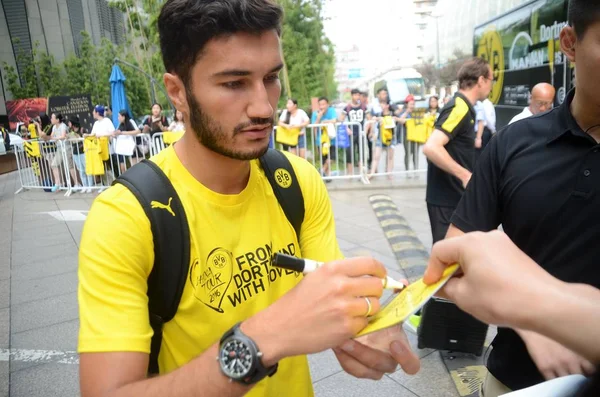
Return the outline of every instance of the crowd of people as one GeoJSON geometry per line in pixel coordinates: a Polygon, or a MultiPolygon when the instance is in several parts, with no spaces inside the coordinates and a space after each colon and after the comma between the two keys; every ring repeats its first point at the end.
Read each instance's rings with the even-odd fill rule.
{"type": "MultiPolygon", "coordinates": [[[[173,121],[169,124],[160,104],[154,104],[149,115],[145,118],[139,127],[126,109],[121,109],[117,114],[114,122],[111,106],[97,105],[92,109],[93,123],[90,131],[85,128],[77,116],[66,118],[60,113],[53,113],[49,116],[45,113],[41,113],[27,124],[20,124],[17,128],[18,135],[27,141],[36,142],[40,153],[28,155],[29,161],[24,161],[23,166],[33,166],[40,186],[45,186],[50,193],[66,187],[68,176],[72,192],[91,193],[94,187],[100,191],[109,186],[114,179],[145,158],[149,158],[152,138],[156,133],[173,133],[179,137],[185,129],[181,112],[175,112],[173,121]]],[[[25,156],[26,152],[22,148],[21,153],[25,156]]]]}
{"type": "MultiPolygon", "coordinates": [[[[119,110],[115,126],[109,106],[95,106],[92,131],[58,113],[38,117],[19,131],[40,141],[42,155],[36,157],[40,178],[50,180],[50,190],[59,190],[69,175],[82,192],[112,183],[89,169],[108,167],[119,174],[149,155],[146,135],[186,131],[176,145],[171,145],[150,160],[163,183],[147,208],[129,184],[117,183],[97,197],[87,217],[80,244],[78,275],[80,380],[82,396],[195,396],[313,396],[307,355],[331,349],[344,371],[355,377],[376,380],[400,368],[409,375],[419,372],[420,363],[400,325],[354,339],[380,309],[386,267],[374,258],[344,258],[338,244],[332,207],[322,177],[331,174],[332,163],[342,152],[349,175],[357,165],[375,176],[381,156],[386,155],[386,172],[392,172],[395,148],[403,144],[406,170],[417,169],[420,149],[428,159],[426,202],[434,242],[424,282],[436,283],[447,266],[459,262],[461,270],[440,292],[479,320],[500,326],[487,362],[488,373],[482,392],[485,397],[496,396],[570,374],[594,375],[600,360],[597,338],[600,315],[600,274],[597,269],[600,210],[600,129],[597,70],[600,30],[600,4],[583,0],[569,0],[569,23],[560,33],[561,50],[576,67],[577,84],[561,105],[553,109],[554,89],[543,83],[532,89],[530,105],[507,127],[497,131],[493,107],[488,98],[495,76],[487,61],[477,57],[466,62],[458,72],[459,91],[450,99],[429,98],[428,109],[416,110],[413,96],[405,98],[401,107],[391,103],[387,90],[379,90],[375,103],[369,105],[366,94],[356,91],[340,116],[324,96],[310,117],[291,98],[279,118],[277,140],[285,146],[278,168],[265,168],[280,92],[282,8],[271,0],[166,0],[157,23],[165,70],[164,84],[177,113],[170,124],[157,103],[140,127],[125,110],[119,110]],[[164,274],[155,266],[164,254],[156,219],[175,221],[182,230],[189,267],[183,275],[173,318],[156,319],[149,305],[149,288],[173,283],[172,274],[164,274]],[[270,256],[277,251],[328,263],[308,275],[272,268],[270,256]],[[272,176],[281,189],[298,188],[302,196],[293,198],[301,215],[301,228],[291,224],[272,176]],[[318,157],[322,174],[307,162],[307,125],[317,124],[318,157]],[[151,321],[160,321],[161,338],[156,346],[151,321]],[[148,376],[151,355],[157,356],[158,374],[148,376]]],[[[598,383],[587,382],[578,394],[599,396],[598,383]]],[[[410,320],[419,326],[420,313],[410,320]]]]}

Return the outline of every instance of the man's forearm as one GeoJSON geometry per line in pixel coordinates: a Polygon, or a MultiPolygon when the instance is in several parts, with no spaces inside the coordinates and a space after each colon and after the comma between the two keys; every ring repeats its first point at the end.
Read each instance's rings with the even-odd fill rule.
{"type": "MultiPolygon", "coordinates": [[[[123,386],[110,395],[110,397],[142,396],[149,397],[193,397],[200,396],[231,397],[244,396],[252,387],[231,380],[222,373],[217,359],[219,352],[219,343],[215,343],[202,354],[187,364],[168,374],[153,378],[143,380],[123,386]]],[[[256,342],[262,354],[261,361],[265,367],[271,367],[287,355],[282,347],[280,332],[265,324],[273,324],[259,315],[250,318],[243,322],[240,327],[243,333],[247,335],[256,342]]]]}
{"type": "Polygon", "coordinates": [[[476,139],[482,139],[482,137],[484,129],[484,123],[483,121],[479,121],[478,124],[478,129],[476,135],[476,139]]]}
{"type": "Polygon", "coordinates": [[[462,180],[464,179],[466,175],[471,174],[468,170],[461,166],[450,156],[445,147],[441,146],[436,146],[425,151],[428,159],[432,162],[438,167],[448,173],[462,180]]]}
{"type": "Polygon", "coordinates": [[[228,378],[224,376],[220,369],[219,364],[216,360],[218,353],[218,342],[201,355],[182,367],[168,374],[131,383],[121,387],[111,393],[110,397],[142,396],[149,397],[194,397],[198,396],[233,397],[242,396],[250,390],[252,386],[246,386],[236,382],[230,382],[228,378]]]}
{"type": "Polygon", "coordinates": [[[523,329],[515,329],[522,336],[527,334],[522,330],[527,329],[545,336],[556,341],[579,354],[594,363],[600,363],[600,346],[597,342],[597,337],[600,326],[600,290],[588,285],[578,284],[561,283],[561,286],[546,288],[540,288],[537,299],[529,297],[525,300],[528,304],[523,305],[520,309],[521,314],[517,316],[518,324],[514,325],[523,329]],[[573,332],[573,324],[577,324],[577,332],[573,332]]]}

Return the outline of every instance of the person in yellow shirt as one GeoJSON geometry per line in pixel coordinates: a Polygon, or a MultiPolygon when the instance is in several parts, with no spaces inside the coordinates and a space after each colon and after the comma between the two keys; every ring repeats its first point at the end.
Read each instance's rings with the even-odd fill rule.
{"type": "MultiPolygon", "coordinates": [[[[396,370],[398,363],[408,374],[419,371],[418,360],[399,325],[362,338],[352,339],[368,322],[368,316],[378,312],[385,266],[371,258],[343,259],[335,235],[335,224],[327,191],[317,171],[305,160],[286,153],[303,193],[305,213],[299,235],[287,220],[257,159],[267,152],[274,113],[281,91],[279,73],[283,66],[280,36],[282,9],[272,0],[167,0],[157,20],[165,69],[164,82],[173,105],[184,114],[186,133],[182,139],[152,159],[170,181],[180,199],[190,227],[190,263],[179,306],[173,319],[164,325],[159,358],[159,376],[147,377],[152,330],[148,311],[148,278],[154,263],[153,236],[149,219],[131,191],[119,183],[97,197],[86,220],[80,246],[78,295],[80,314],[79,350],[81,393],[83,397],[110,396],[313,396],[313,392],[306,355],[332,348],[343,369],[356,377],[376,379],[396,370]],[[271,256],[279,251],[328,263],[308,276],[272,267],[271,256]]],[[[152,210],[174,214],[171,199],[152,203],[152,210]]]]}

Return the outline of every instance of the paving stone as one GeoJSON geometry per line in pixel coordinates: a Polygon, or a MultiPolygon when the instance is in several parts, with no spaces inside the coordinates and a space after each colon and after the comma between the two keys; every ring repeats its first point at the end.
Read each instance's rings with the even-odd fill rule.
{"type": "Polygon", "coordinates": [[[32,330],[15,333],[11,334],[11,349],[55,350],[60,351],[75,351],[77,348],[77,344],[79,328],[79,319],[76,319],[58,324],[51,325],[46,327],[32,330]]]}
{"type": "Polygon", "coordinates": [[[459,397],[458,393],[450,376],[438,352],[434,352],[421,360],[421,370],[415,375],[407,375],[400,369],[393,374],[388,376],[401,384],[419,396],[428,397],[459,397]]]}
{"type": "Polygon", "coordinates": [[[11,264],[13,268],[32,263],[53,260],[57,258],[64,258],[68,256],[72,256],[77,254],[77,246],[72,242],[70,245],[57,247],[58,246],[46,247],[45,249],[37,251],[33,249],[29,251],[22,251],[12,256],[11,264]]]}
{"type": "Polygon", "coordinates": [[[388,377],[384,377],[378,381],[358,379],[344,372],[341,372],[318,381],[314,386],[315,392],[315,397],[338,397],[342,396],[347,397],[382,396],[391,397],[415,397],[414,393],[388,377]]]}
{"type": "Polygon", "coordinates": [[[78,264],[78,255],[76,251],[61,255],[41,261],[29,262],[13,267],[12,272],[12,280],[31,279],[45,278],[49,276],[61,274],[77,270],[78,264]]]}
{"type": "Polygon", "coordinates": [[[9,370],[9,362],[7,361],[0,361],[0,397],[8,397],[9,395],[9,378],[10,377],[9,370]]]}
{"type": "Polygon", "coordinates": [[[0,280],[0,309],[8,308],[10,304],[10,279],[3,279],[5,280],[0,280]]]}
{"type": "Polygon", "coordinates": [[[77,365],[61,364],[45,364],[24,369],[11,373],[10,397],[46,397],[50,396],[73,397],[79,396],[79,374],[77,365]]]}
{"type": "Polygon", "coordinates": [[[70,272],[41,278],[15,280],[11,285],[11,300],[13,304],[19,304],[27,302],[35,301],[65,294],[71,292],[76,292],[78,284],[77,271],[70,272]]]}
{"type": "Polygon", "coordinates": [[[9,349],[10,333],[10,308],[0,309],[0,349],[9,349]]]}
{"type": "Polygon", "coordinates": [[[335,374],[343,370],[333,351],[330,349],[320,353],[309,355],[308,358],[310,368],[311,376],[313,383],[335,374]]]}
{"type": "Polygon", "coordinates": [[[73,320],[78,318],[78,314],[77,295],[75,291],[64,295],[49,298],[37,301],[24,303],[11,306],[11,332],[16,333],[48,326],[73,320]]]}

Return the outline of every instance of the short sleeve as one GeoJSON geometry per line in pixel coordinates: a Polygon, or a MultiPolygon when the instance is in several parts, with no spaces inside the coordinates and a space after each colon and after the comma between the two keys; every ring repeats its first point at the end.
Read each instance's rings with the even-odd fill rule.
{"type": "Polygon", "coordinates": [[[131,120],[128,120],[127,123],[127,131],[135,131],[136,129],[133,124],[131,120]]]}
{"type": "Polygon", "coordinates": [[[292,164],[299,180],[305,203],[305,215],[300,234],[300,248],[303,256],[318,261],[327,262],[344,258],[337,241],[334,217],[330,200],[326,187],[317,170],[305,160],[286,153],[292,164]]]}
{"type": "Polygon", "coordinates": [[[149,353],[152,330],[149,324],[148,313],[147,280],[154,260],[152,235],[149,221],[140,205],[131,192],[121,185],[115,185],[99,196],[92,206],[85,224],[80,245],[78,276],[79,281],[78,296],[80,319],[79,344],[78,349],[79,353],[129,351],[149,353]]]}
{"type": "Polygon", "coordinates": [[[442,110],[435,124],[435,129],[439,130],[445,133],[451,140],[455,137],[461,124],[470,111],[468,105],[461,100],[457,100],[453,106],[445,106],[442,110]]]}
{"type": "Polygon", "coordinates": [[[486,121],[485,110],[482,103],[480,102],[478,102],[475,108],[476,114],[476,122],[482,121],[486,121]]]}
{"type": "Polygon", "coordinates": [[[474,231],[490,231],[495,229],[499,226],[501,217],[500,200],[499,196],[501,183],[501,171],[499,149],[499,139],[495,134],[479,158],[471,179],[451,219],[451,223],[459,229],[466,233],[474,231]]]}
{"type": "Polygon", "coordinates": [[[327,114],[325,119],[328,120],[336,120],[337,118],[337,114],[334,108],[329,107],[331,108],[328,108],[327,114]]]}
{"type": "Polygon", "coordinates": [[[307,114],[304,110],[299,110],[303,113],[301,113],[302,121],[303,123],[310,122],[310,120],[307,114]]]}
{"type": "Polygon", "coordinates": [[[115,131],[115,129],[114,125],[110,119],[106,118],[102,120],[105,120],[103,124],[104,126],[105,131],[105,135],[109,135],[115,131]]]}

